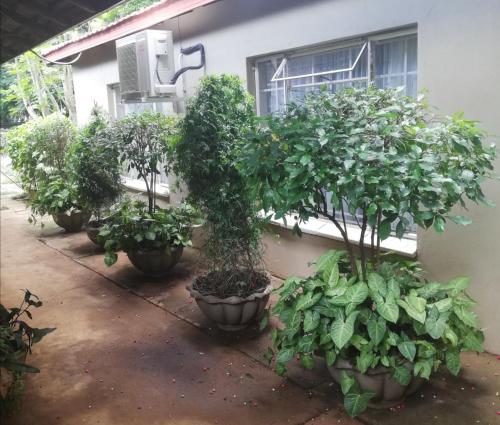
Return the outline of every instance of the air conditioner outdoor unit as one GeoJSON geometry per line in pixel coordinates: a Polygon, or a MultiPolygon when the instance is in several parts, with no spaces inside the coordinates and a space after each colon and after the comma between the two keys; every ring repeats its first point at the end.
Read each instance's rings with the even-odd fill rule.
{"type": "Polygon", "coordinates": [[[149,99],[174,97],[176,93],[176,86],[171,81],[175,73],[173,50],[173,37],[171,31],[157,30],[147,30],[116,40],[116,49],[122,101],[126,102],[143,101],[149,99]]]}

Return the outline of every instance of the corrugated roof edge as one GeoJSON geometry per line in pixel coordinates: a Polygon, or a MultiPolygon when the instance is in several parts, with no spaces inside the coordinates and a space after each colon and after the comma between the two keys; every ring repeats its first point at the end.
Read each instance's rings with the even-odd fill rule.
{"type": "Polygon", "coordinates": [[[44,57],[52,61],[60,60],[97,46],[147,28],[167,20],[189,12],[197,8],[220,0],[167,0],[152,5],[147,8],[134,13],[102,28],[69,42],[57,46],[43,52],[44,57]]]}

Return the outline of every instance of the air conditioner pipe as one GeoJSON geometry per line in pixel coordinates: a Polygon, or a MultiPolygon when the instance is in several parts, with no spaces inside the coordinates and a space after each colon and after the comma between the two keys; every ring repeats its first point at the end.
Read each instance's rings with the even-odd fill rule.
{"type": "Polygon", "coordinates": [[[181,48],[181,55],[189,55],[194,53],[200,50],[200,64],[198,65],[187,66],[180,69],[175,73],[170,81],[170,84],[174,85],[179,77],[184,73],[189,70],[194,70],[203,68],[205,65],[205,50],[203,45],[200,43],[193,46],[186,48],[181,48]]]}

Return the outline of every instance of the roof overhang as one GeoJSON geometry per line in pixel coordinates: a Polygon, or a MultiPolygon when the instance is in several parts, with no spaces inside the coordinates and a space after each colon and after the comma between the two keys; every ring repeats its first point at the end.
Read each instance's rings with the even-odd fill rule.
{"type": "Polygon", "coordinates": [[[215,2],[220,0],[166,0],[143,11],[125,18],[102,29],[71,42],[57,47],[49,51],[44,52],[44,56],[51,61],[57,61],[77,54],[84,51],[125,36],[151,27],[167,20],[189,12],[199,7],[215,2]]]}
{"type": "Polygon", "coordinates": [[[101,13],[120,2],[119,0],[1,0],[0,10],[1,14],[1,36],[0,63],[3,63],[33,48],[55,36],[64,32],[72,27],[85,21],[101,13]]]}

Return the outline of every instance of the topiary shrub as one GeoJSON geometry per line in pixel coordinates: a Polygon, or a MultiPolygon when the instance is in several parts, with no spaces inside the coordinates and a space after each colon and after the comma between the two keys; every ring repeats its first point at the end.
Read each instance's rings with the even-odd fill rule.
{"type": "Polygon", "coordinates": [[[257,206],[249,191],[247,183],[235,166],[237,151],[241,148],[245,135],[254,125],[253,101],[243,88],[237,76],[221,75],[202,78],[197,94],[190,101],[187,107],[186,115],[181,124],[181,131],[175,147],[174,170],[185,182],[189,190],[189,199],[200,208],[205,217],[206,225],[206,235],[205,252],[211,273],[209,278],[201,277],[194,286],[204,293],[215,294],[220,297],[235,295],[245,296],[249,293],[262,288],[261,280],[255,278],[254,270],[260,268],[261,255],[259,222],[257,218],[257,206]]]}

